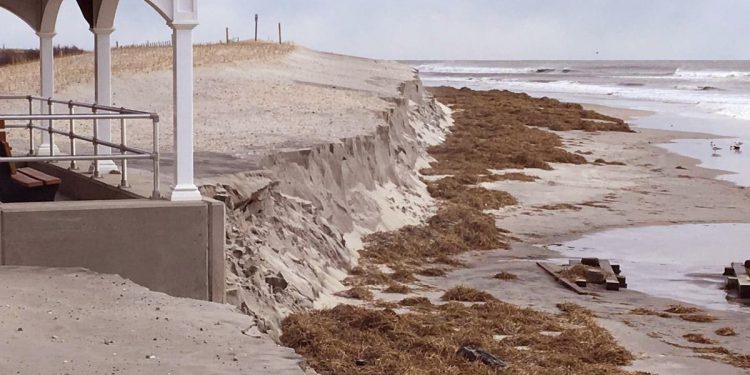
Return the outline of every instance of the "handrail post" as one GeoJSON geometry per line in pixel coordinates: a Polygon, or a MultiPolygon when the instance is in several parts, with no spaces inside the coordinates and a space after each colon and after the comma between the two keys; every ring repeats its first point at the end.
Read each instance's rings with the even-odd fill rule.
{"type": "MultiPolygon", "coordinates": [[[[33,126],[33,121],[29,120],[28,124],[29,136],[29,156],[34,155],[35,149],[34,139],[33,126]]],[[[29,107],[29,116],[33,116],[33,99],[30,95],[26,98],[28,99],[29,107]]]]}
{"type": "MultiPolygon", "coordinates": [[[[50,144],[49,156],[54,156],[54,147],[53,130],[52,132],[53,126],[53,121],[51,118],[48,123],[49,144],[50,144]]],[[[53,113],[53,105],[52,98],[48,98],[47,100],[48,104],[48,114],[52,115],[53,113]]]]}
{"type": "MultiPolygon", "coordinates": [[[[125,147],[127,146],[127,128],[126,119],[120,119],[120,127],[121,135],[120,133],[121,143],[121,155],[125,155],[126,151],[125,147]]],[[[128,176],[128,160],[123,158],[121,162],[122,166],[121,175],[121,179],[120,188],[128,188],[130,187],[127,180],[128,176]]]]}
{"type": "MultiPolygon", "coordinates": [[[[98,152],[99,148],[98,143],[98,130],[97,132],[98,124],[98,119],[94,117],[93,122],[93,137],[92,141],[93,147],[93,152],[94,156],[98,156],[98,152]]],[[[98,160],[94,160],[92,164],[93,168],[93,172],[92,177],[97,178],[101,177],[99,170],[99,165],[98,160]]],[[[92,108],[92,113],[97,114],[97,107],[92,108]]]]}
{"type": "Polygon", "coordinates": [[[160,162],[159,147],[159,121],[158,117],[152,118],[153,124],[153,151],[152,155],[153,163],[153,190],[151,199],[156,200],[161,199],[160,188],[160,173],[159,166],[160,162]]]}
{"type": "MultiPolygon", "coordinates": [[[[74,120],[70,118],[69,123],[69,129],[70,151],[70,155],[74,156],[76,155],[75,132],[75,127],[74,120]]],[[[68,102],[69,112],[70,116],[75,114],[74,106],[72,101],[68,102]]],[[[69,168],[71,170],[77,170],[78,168],[77,164],[75,160],[71,160],[69,168]]]]}

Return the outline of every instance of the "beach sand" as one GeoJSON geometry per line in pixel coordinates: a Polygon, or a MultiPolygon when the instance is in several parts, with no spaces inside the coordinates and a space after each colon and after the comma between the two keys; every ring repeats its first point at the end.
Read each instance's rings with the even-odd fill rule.
{"type": "Polygon", "coordinates": [[[0,267],[0,333],[0,374],[268,374],[302,374],[300,359],[291,350],[278,346],[255,329],[251,318],[238,312],[231,306],[173,297],[150,291],[118,276],[102,275],[81,269],[46,269],[26,267],[0,267]]]}

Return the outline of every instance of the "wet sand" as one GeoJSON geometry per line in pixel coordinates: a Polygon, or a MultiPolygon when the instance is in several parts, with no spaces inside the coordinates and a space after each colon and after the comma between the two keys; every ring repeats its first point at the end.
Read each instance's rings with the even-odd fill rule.
{"type": "MultiPolygon", "coordinates": [[[[522,241],[514,243],[511,252],[504,251],[476,253],[464,259],[470,267],[450,273],[446,278],[423,280],[442,290],[461,284],[488,291],[503,301],[553,312],[556,304],[565,301],[576,302],[597,312],[603,325],[608,328],[619,341],[638,355],[632,369],[668,374],[745,373],[737,368],[714,361],[699,359],[693,351],[671,345],[702,346],[687,342],[682,335],[697,332],[719,341],[719,345],[743,354],[748,343],[746,337],[719,337],[712,332],[720,327],[729,326],[740,332],[750,329],[750,322],[744,312],[708,310],[718,321],[711,323],[695,323],[682,320],[629,314],[630,309],[641,307],[662,310],[679,301],[656,297],[632,290],[604,293],[597,297],[579,296],[558,285],[535,264],[534,260],[561,258],[562,254],[546,247],[574,240],[585,235],[617,228],[700,223],[746,223],[750,221],[750,192],[729,182],[714,179],[724,172],[697,167],[698,160],[670,153],[657,146],[675,139],[707,139],[706,134],[647,129],[636,129],[637,133],[626,134],[571,132],[560,132],[567,149],[585,153],[588,160],[601,159],[624,162],[626,166],[606,165],[555,165],[552,171],[525,169],[525,173],[541,177],[535,182],[503,182],[487,183],[482,186],[511,192],[521,204],[495,212],[498,226],[510,231],[522,241]],[[499,282],[491,276],[500,271],[508,271],[520,276],[516,282],[499,282]],[[577,209],[545,210],[540,206],[566,202],[577,209]]],[[[627,276],[630,271],[624,265],[623,273],[627,276]]],[[[723,264],[731,259],[717,261],[723,264]]],[[[715,270],[720,274],[723,268],[715,270]]]]}
{"type": "Polygon", "coordinates": [[[624,108],[608,106],[599,104],[581,103],[585,109],[591,110],[610,116],[614,117],[619,118],[626,121],[630,121],[637,118],[653,115],[655,113],[652,111],[624,108]]]}
{"type": "Polygon", "coordinates": [[[750,224],[689,224],[615,229],[583,236],[580,239],[549,247],[571,258],[580,258],[584,256],[594,256],[611,260],[628,270],[628,281],[632,289],[644,292],[651,295],[675,299],[713,309],[740,311],[750,314],[750,309],[740,304],[728,303],[726,299],[727,294],[724,288],[725,278],[720,272],[733,261],[743,261],[748,257],[747,246],[750,241],[750,224]]]}

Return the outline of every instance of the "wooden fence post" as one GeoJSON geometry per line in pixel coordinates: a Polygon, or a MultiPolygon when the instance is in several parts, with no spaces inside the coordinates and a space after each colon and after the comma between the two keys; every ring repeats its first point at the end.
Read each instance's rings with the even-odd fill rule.
{"type": "Polygon", "coordinates": [[[255,38],[254,38],[257,43],[258,37],[258,18],[259,18],[258,14],[255,14],[255,38]]]}
{"type": "Polygon", "coordinates": [[[282,44],[282,29],[280,21],[278,24],[279,43],[280,44],[282,44]]]}

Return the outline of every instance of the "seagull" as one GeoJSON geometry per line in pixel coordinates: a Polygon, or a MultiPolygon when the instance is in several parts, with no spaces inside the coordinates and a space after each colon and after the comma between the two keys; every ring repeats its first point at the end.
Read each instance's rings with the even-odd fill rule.
{"type": "Polygon", "coordinates": [[[718,157],[721,155],[717,152],[723,148],[717,146],[712,140],[710,143],[711,148],[713,151],[712,157],[718,157]]]}
{"type": "Polygon", "coordinates": [[[739,141],[737,141],[730,146],[730,150],[737,152],[741,152],[741,147],[743,144],[743,142],[739,141]]]}

